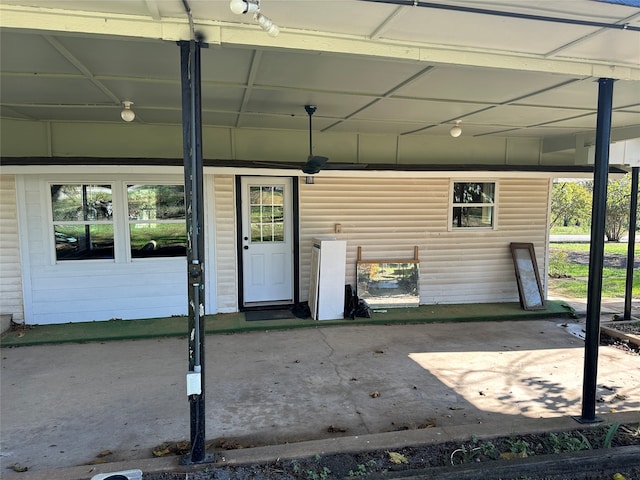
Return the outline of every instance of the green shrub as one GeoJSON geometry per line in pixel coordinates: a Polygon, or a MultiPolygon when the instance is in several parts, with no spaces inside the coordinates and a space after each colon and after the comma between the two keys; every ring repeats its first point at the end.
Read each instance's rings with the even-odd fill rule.
{"type": "Polygon", "coordinates": [[[551,249],[549,257],[549,276],[559,278],[567,276],[567,251],[551,249]]]}

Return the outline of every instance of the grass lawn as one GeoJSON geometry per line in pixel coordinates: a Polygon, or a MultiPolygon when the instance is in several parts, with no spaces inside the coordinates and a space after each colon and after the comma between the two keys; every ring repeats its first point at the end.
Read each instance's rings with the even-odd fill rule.
{"type": "MultiPolygon", "coordinates": [[[[588,263],[583,260],[579,263],[573,262],[568,258],[571,253],[581,253],[583,257],[589,253],[590,245],[586,243],[554,243],[550,244],[549,279],[549,290],[558,295],[577,298],[586,298],[589,269],[588,263]]],[[[626,268],[605,267],[603,269],[603,277],[602,296],[606,298],[625,298],[626,268]]],[[[616,255],[626,257],[628,247],[627,243],[605,243],[605,255],[616,255]]],[[[632,297],[640,297],[640,269],[635,269],[633,275],[633,282],[632,297]]],[[[636,243],[634,253],[636,259],[640,254],[640,246],[636,243]]]]}

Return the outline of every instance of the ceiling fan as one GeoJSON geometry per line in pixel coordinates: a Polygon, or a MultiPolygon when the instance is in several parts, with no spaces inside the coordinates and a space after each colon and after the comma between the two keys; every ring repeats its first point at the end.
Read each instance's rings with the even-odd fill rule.
{"type": "Polygon", "coordinates": [[[328,157],[313,155],[312,128],[312,115],[317,111],[317,106],[311,105],[305,105],[305,109],[309,117],[309,155],[306,163],[302,167],[303,174],[312,175],[317,173],[324,169],[363,169],[367,167],[367,164],[328,164],[328,157]]]}
{"type": "Polygon", "coordinates": [[[320,156],[313,156],[312,129],[312,117],[317,109],[317,107],[313,105],[305,105],[305,109],[309,117],[309,155],[307,161],[302,168],[303,173],[310,174],[315,174],[319,172],[326,164],[328,160],[328,157],[320,156]]]}

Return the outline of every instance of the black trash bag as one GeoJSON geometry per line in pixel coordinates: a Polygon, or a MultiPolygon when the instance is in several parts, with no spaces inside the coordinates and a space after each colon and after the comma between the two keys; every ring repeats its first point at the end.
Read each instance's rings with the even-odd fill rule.
{"type": "Polygon", "coordinates": [[[307,302],[301,302],[294,305],[291,309],[292,314],[298,318],[304,319],[309,318],[311,314],[309,306],[307,302]]]}
{"type": "Polygon", "coordinates": [[[358,299],[351,285],[346,285],[345,288],[344,318],[347,319],[355,319],[358,299]]]}
{"type": "Polygon", "coordinates": [[[365,300],[361,299],[359,299],[357,303],[356,311],[355,314],[357,317],[370,318],[372,317],[372,311],[371,309],[365,300]]]}

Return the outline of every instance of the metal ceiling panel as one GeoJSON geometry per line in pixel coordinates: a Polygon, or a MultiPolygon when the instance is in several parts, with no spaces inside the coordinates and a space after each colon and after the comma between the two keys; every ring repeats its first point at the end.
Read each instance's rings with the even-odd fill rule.
{"type": "Polygon", "coordinates": [[[133,80],[125,78],[112,78],[107,79],[101,79],[101,83],[118,98],[134,102],[134,110],[144,106],[148,107],[181,109],[181,87],[179,81],[161,81],[150,79],[139,79],[133,80]]]}
{"type": "Polygon", "coordinates": [[[316,105],[318,108],[313,118],[328,117],[335,119],[341,119],[362,108],[372,101],[371,97],[299,90],[275,89],[265,89],[256,87],[252,91],[250,99],[247,103],[246,112],[259,112],[276,113],[281,115],[300,116],[308,117],[303,105],[316,105]]]}
{"type": "MultiPolygon", "coordinates": [[[[251,63],[255,53],[252,49],[226,48],[214,46],[209,47],[201,50],[202,83],[214,82],[229,83],[246,84],[250,74],[251,63]]],[[[171,45],[175,47],[176,53],[176,58],[179,58],[179,48],[175,45],[171,45]]],[[[164,59],[165,63],[172,57],[164,59]]]]}
{"type": "MultiPolygon", "coordinates": [[[[145,4],[145,0],[96,0],[92,1],[82,0],[47,0],[43,1],[33,0],[2,0],[2,3],[13,5],[19,5],[33,7],[39,7],[46,6],[46,8],[66,10],[77,10],[115,14],[144,15],[148,15],[149,11],[145,4]]],[[[159,0],[159,4],[167,0],[159,0]]]]}
{"type": "Polygon", "coordinates": [[[455,120],[476,111],[486,108],[486,105],[467,103],[461,103],[426,101],[422,100],[394,99],[383,99],[354,116],[357,119],[367,119],[371,120],[382,119],[387,119],[395,121],[423,122],[425,125],[455,120]]]}
{"type": "MultiPolygon", "coordinates": [[[[574,108],[591,109],[595,110],[597,106],[597,100],[598,84],[595,79],[587,79],[587,80],[570,84],[526,98],[521,102],[529,105],[550,106],[554,106],[562,108],[574,108]]],[[[617,108],[640,103],[640,82],[619,81],[614,83],[613,107],[617,108]]]]}
{"type": "MultiPolygon", "coordinates": [[[[238,126],[242,128],[260,128],[275,129],[298,130],[308,131],[309,125],[308,116],[298,115],[299,116],[281,115],[270,115],[250,113],[246,113],[241,116],[241,120],[238,126]]],[[[314,134],[333,123],[333,119],[319,118],[313,118],[313,130],[314,134]]]]}
{"type": "Polygon", "coordinates": [[[553,87],[572,80],[571,76],[544,73],[526,72],[457,66],[440,66],[433,69],[427,74],[395,92],[393,96],[403,96],[415,98],[435,98],[482,103],[502,103],[553,87]]]}
{"type": "Polygon", "coordinates": [[[557,109],[538,107],[532,107],[509,105],[495,107],[466,117],[464,121],[469,123],[488,124],[506,126],[516,126],[521,127],[534,126],[584,114],[583,112],[565,109],[557,109]]]}
{"type": "MultiPolygon", "coordinates": [[[[228,127],[233,128],[235,125],[237,119],[237,115],[233,113],[219,112],[214,112],[207,110],[203,109],[202,114],[202,118],[203,124],[209,126],[228,127]]],[[[181,124],[181,118],[178,122],[178,124],[181,124]]]]}
{"type": "Polygon", "coordinates": [[[330,127],[330,132],[356,132],[366,134],[388,134],[397,135],[418,130],[424,128],[424,123],[420,122],[401,122],[385,120],[368,120],[351,118],[330,127]]]}
{"type": "Polygon", "coordinates": [[[14,108],[15,112],[25,116],[26,118],[37,119],[41,121],[83,122],[102,122],[123,123],[120,117],[121,108],[117,105],[83,106],[67,106],[55,108],[37,105],[35,106],[23,106],[14,108]]]}
{"type": "Polygon", "coordinates": [[[560,52],[559,56],[571,58],[587,58],[604,62],[614,62],[633,65],[640,65],[640,36],[628,31],[603,31],[595,35],[565,49],[560,52]]]}
{"type": "Polygon", "coordinates": [[[262,57],[255,83],[261,85],[277,85],[323,91],[348,92],[362,94],[381,95],[394,87],[398,84],[427,66],[423,65],[370,58],[353,57],[342,55],[321,54],[317,53],[265,52],[262,57]]]}
{"type": "Polygon", "coordinates": [[[612,114],[612,126],[617,127],[626,127],[634,125],[637,125],[638,119],[638,114],[631,112],[618,112],[614,111],[612,114]]]}
{"type": "Polygon", "coordinates": [[[95,76],[113,76],[166,79],[180,79],[179,49],[175,43],[149,40],[117,38],[110,39],[104,38],[83,38],[64,36],[57,36],[56,39],[83,65],[95,76]]]}
{"type": "MultiPolygon", "coordinates": [[[[392,5],[378,4],[369,4],[364,2],[352,0],[313,0],[294,1],[288,0],[261,0],[261,11],[275,22],[282,28],[292,28],[311,31],[344,34],[366,37],[390,16],[396,7],[392,5]]],[[[230,13],[228,1],[212,1],[212,8],[215,7],[215,11],[210,11],[207,15],[217,15],[220,17],[207,17],[221,20],[238,21],[238,17],[230,13]]],[[[194,3],[192,9],[196,18],[203,18],[199,3],[194,3]]],[[[246,16],[239,17],[247,23],[252,23],[251,19],[246,16]]]]}
{"type": "Polygon", "coordinates": [[[415,12],[402,16],[402,21],[388,27],[384,34],[385,38],[407,41],[424,41],[427,35],[429,43],[444,45],[461,46],[476,50],[485,49],[524,53],[544,54],[570,42],[577,37],[581,37],[594,32],[596,28],[572,25],[546,24],[518,19],[503,18],[415,7],[415,12]]]}
{"type": "Polygon", "coordinates": [[[48,73],[55,74],[78,74],[78,69],[64,59],[60,53],[41,35],[31,35],[0,30],[0,63],[3,72],[22,72],[32,74],[48,73]]]}
{"type": "MultiPolygon", "coordinates": [[[[313,126],[316,131],[386,134],[447,135],[452,121],[462,117],[465,137],[489,135],[524,137],[566,135],[595,129],[594,116],[597,100],[597,77],[622,72],[620,78],[640,78],[640,33],[535,20],[352,0],[261,0],[262,11],[281,27],[281,35],[274,39],[265,35],[250,17],[232,14],[228,0],[188,0],[194,17],[219,43],[202,50],[202,100],[204,125],[234,128],[306,130],[309,122],[303,105],[318,104],[313,126]]],[[[189,23],[181,0],[1,0],[0,7],[11,5],[39,7],[37,12],[57,10],[52,24],[29,24],[33,11],[25,9],[12,29],[5,27],[5,16],[0,16],[0,98],[2,118],[99,122],[119,122],[120,101],[133,100],[138,122],[176,125],[181,122],[180,69],[179,50],[174,41],[157,40],[167,31],[171,39],[189,23]],[[125,19],[128,25],[144,27],[146,39],[122,36],[135,35],[130,26],[114,33],[101,26],[125,19]]],[[[434,5],[478,8],[583,21],[640,25],[640,9],[586,0],[443,0],[434,5]]],[[[640,127],[640,80],[623,80],[614,84],[614,127],[640,127]]]]}
{"type": "Polygon", "coordinates": [[[31,76],[5,76],[0,83],[0,96],[4,104],[48,104],[54,106],[58,105],[62,107],[66,105],[101,104],[113,104],[113,101],[92,83],[81,77],[55,77],[35,75],[31,76]]]}

